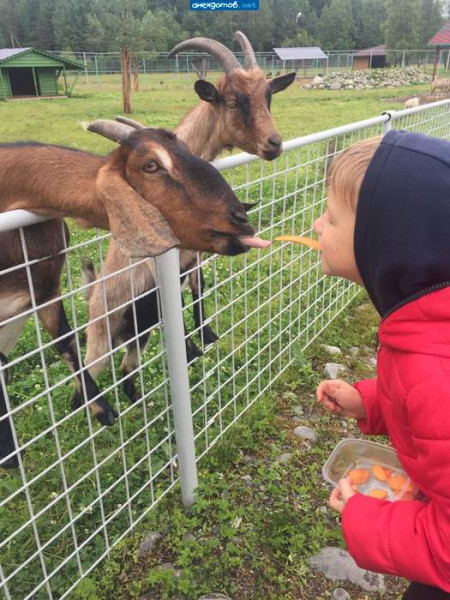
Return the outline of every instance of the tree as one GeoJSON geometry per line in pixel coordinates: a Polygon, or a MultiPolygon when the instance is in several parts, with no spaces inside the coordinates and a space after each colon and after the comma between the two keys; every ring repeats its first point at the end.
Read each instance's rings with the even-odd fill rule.
{"type": "Polygon", "coordinates": [[[361,43],[360,48],[366,48],[383,44],[384,42],[384,27],[386,19],[386,9],[384,0],[363,0],[361,7],[361,43]]]}
{"type": "Polygon", "coordinates": [[[91,33],[103,48],[109,50],[120,50],[120,56],[122,77],[123,109],[125,114],[132,113],[131,82],[131,71],[133,54],[141,49],[145,39],[144,18],[147,6],[144,0],[97,0],[94,6],[94,10],[87,16],[91,33]]]}
{"type": "Polygon", "coordinates": [[[385,29],[385,42],[386,46],[389,50],[402,49],[416,49],[421,47],[421,31],[420,24],[422,5],[422,0],[386,0],[386,5],[387,15],[385,29]]]}
{"type": "Polygon", "coordinates": [[[77,0],[77,3],[72,0],[57,0],[55,6],[53,20],[55,35],[55,41],[58,48],[62,50],[81,51],[88,51],[90,46],[88,15],[92,9],[93,5],[93,0],[77,0]]]}
{"type": "Polygon", "coordinates": [[[319,36],[321,47],[328,49],[346,49],[354,47],[353,32],[354,28],[354,24],[351,6],[351,0],[332,0],[330,4],[323,9],[322,16],[319,25],[319,36]]]}
{"type": "Polygon", "coordinates": [[[426,48],[428,42],[442,26],[444,21],[443,12],[444,7],[441,0],[422,0],[420,27],[420,44],[419,48],[426,48]]]}

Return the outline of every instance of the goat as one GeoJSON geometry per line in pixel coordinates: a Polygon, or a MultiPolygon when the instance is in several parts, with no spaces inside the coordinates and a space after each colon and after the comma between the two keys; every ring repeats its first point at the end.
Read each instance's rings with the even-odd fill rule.
{"type": "MultiPolygon", "coordinates": [[[[180,43],[170,52],[169,57],[187,49],[193,49],[208,53],[221,63],[225,73],[215,85],[202,79],[196,81],[194,87],[202,102],[192,109],[175,130],[177,136],[185,142],[193,153],[209,161],[215,158],[223,149],[235,146],[268,160],[276,158],[282,151],[282,140],[275,128],[270,112],[271,96],[289,86],[295,80],[295,72],[267,81],[258,66],[254,52],[246,36],[241,32],[236,32],[235,37],[244,52],[247,66],[245,70],[231,51],[217,41],[206,38],[194,38],[180,43]]],[[[124,283],[128,275],[120,274],[105,280],[105,291],[99,284],[92,289],[89,300],[90,323],[87,329],[87,346],[86,363],[92,376],[97,377],[108,360],[99,358],[108,350],[108,340],[105,328],[105,320],[100,318],[105,311],[103,293],[107,299],[108,310],[114,310],[115,320],[110,326],[113,342],[133,340],[138,334],[138,341],[129,343],[121,368],[124,377],[124,389],[129,398],[133,401],[135,393],[132,374],[137,368],[137,342],[141,350],[145,347],[151,328],[159,322],[155,294],[142,295],[155,288],[155,280],[151,265],[138,265],[133,270],[135,296],[141,297],[134,303],[136,309],[138,333],[134,334],[134,323],[130,306],[132,300],[130,286],[124,283]]],[[[204,277],[200,268],[196,272],[197,254],[181,251],[180,256],[181,272],[190,271],[189,280],[193,298],[195,327],[200,330],[203,343],[208,344],[217,340],[217,336],[208,325],[203,324],[205,313],[203,302],[204,277]]],[[[112,240],[100,275],[104,277],[124,269],[128,263],[116,243],[112,240]]],[[[188,337],[186,343],[188,362],[202,353],[188,337]]],[[[88,281],[95,281],[95,272],[92,265],[86,265],[85,271],[88,281]]],[[[128,119],[119,119],[139,129],[142,125],[128,119]]]]}
{"type": "Polygon", "coordinates": [[[449,78],[445,78],[439,79],[435,78],[431,83],[431,94],[435,94],[433,93],[438,89],[442,91],[443,92],[449,91],[450,89],[450,80],[449,78]]]}
{"type": "Polygon", "coordinates": [[[420,99],[417,97],[413,97],[406,100],[405,103],[404,107],[405,109],[417,107],[420,105],[420,99]]]}
{"type": "MultiPolygon", "coordinates": [[[[265,242],[253,237],[254,230],[248,223],[245,210],[223,177],[207,162],[191,154],[183,143],[172,133],[158,129],[136,129],[122,124],[96,121],[88,129],[119,142],[120,146],[106,157],[58,146],[34,143],[24,143],[0,145],[0,184],[2,191],[0,211],[24,209],[57,219],[24,230],[29,259],[41,258],[64,248],[64,235],[68,233],[61,219],[67,216],[82,220],[84,224],[110,230],[122,252],[132,258],[154,256],[178,245],[189,250],[210,251],[233,256],[265,242]]],[[[5,356],[18,337],[26,319],[19,314],[34,304],[25,269],[8,271],[0,277],[0,324],[8,319],[8,324],[0,326],[0,351],[5,356]]],[[[38,315],[53,336],[65,335],[69,329],[60,300],[39,308],[42,303],[57,296],[62,265],[62,257],[58,254],[30,267],[38,315]]],[[[98,390],[90,375],[84,376],[89,407],[102,424],[111,425],[117,415],[105,399],[98,397],[98,390]]],[[[3,394],[0,406],[0,431],[2,466],[16,466],[18,456],[11,456],[12,432],[3,394]]],[[[17,232],[9,232],[1,237],[0,271],[20,264],[23,259],[17,232]]],[[[57,347],[74,371],[85,368],[77,361],[73,336],[57,341],[57,347]]],[[[78,406],[82,402],[78,393],[78,406]]]]}

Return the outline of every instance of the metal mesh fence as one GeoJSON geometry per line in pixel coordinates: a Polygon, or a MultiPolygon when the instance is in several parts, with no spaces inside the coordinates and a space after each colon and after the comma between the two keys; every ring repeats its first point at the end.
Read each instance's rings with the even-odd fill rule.
{"type": "MultiPolygon", "coordinates": [[[[296,70],[301,75],[311,77],[318,73],[324,73],[331,71],[353,69],[356,51],[347,50],[325,51],[326,59],[299,59],[282,61],[275,52],[256,52],[258,64],[264,72],[274,75],[285,70],[296,70]]],[[[203,67],[207,73],[224,71],[222,65],[207,53],[183,52],[172,58],[168,58],[168,53],[146,52],[138,52],[135,56],[135,69],[142,75],[157,73],[178,75],[194,72],[194,65],[203,67]]],[[[83,52],[54,52],[66,58],[84,63],[86,76],[92,78],[104,75],[119,74],[121,70],[120,53],[116,52],[101,53],[83,52]]],[[[388,52],[387,60],[391,67],[400,67],[415,66],[431,72],[434,60],[434,50],[393,50],[388,52]]],[[[450,50],[443,48],[437,56],[437,65],[438,73],[448,71],[450,60],[450,50]]],[[[234,53],[243,66],[246,61],[242,52],[234,53]]],[[[368,51],[366,55],[368,67],[372,62],[372,54],[368,51]]]]}
{"type": "MultiPolygon", "coordinates": [[[[101,275],[109,242],[109,234],[86,232],[69,222],[70,240],[62,221],[37,224],[33,228],[56,227],[63,241],[57,264],[62,273],[60,296],[46,299],[36,272],[41,265],[47,274],[55,265],[42,247],[36,250],[29,237],[32,228],[13,229],[17,224],[7,213],[0,218],[0,243],[17,242],[22,247],[23,260],[0,271],[0,279],[22,276],[27,283],[27,294],[10,295],[6,307],[0,302],[0,350],[9,360],[0,366],[1,389],[5,406],[0,421],[0,439],[3,444],[6,425],[12,426],[14,446],[3,458],[17,460],[18,468],[0,471],[0,594],[7,599],[67,598],[77,583],[105,557],[183,477],[180,467],[185,459],[180,450],[184,444],[174,414],[175,382],[169,378],[173,340],[169,340],[167,319],[138,330],[140,315],[137,299],[145,297],[157,303],[159,314],[171,315],[164,280],[158,276],[159,288],[142,291],[137,282],[137,271],[142,265],[154,272],[154,261],[137,261],[126,266],[118,290],[119,302],[110,296],[108,285],[118,274],[86,284],[81,265],[90,261],[101,275]],[[85,356],[87,328],[101,322],[106,333],[105,340],[94,339],[104,350],[105,365],[97,380],[101,393],[117,411],[118,418],[112,427],[102,426],[85,404],[71,408],[74,376],[60,355],[61,343],[72,336],[79,361],[85,356]],[[47,331],[52,311],[58,311],[61,300],[70,323],[70,330],[47,331]],[[124,316],[135,330],[131,339],[110,339],[117,316],[124,316]],[[86,296],[97,287],[103,304],[99,315],[90,314],[86,296]],[[132,402],[127,396],[132,379],[136,387],[132,402]],[[147,332],[147,344],[137,343],[147,332]]],[[[318,254],[311,249],[274,241],[271,247],[234,257],[200,256],[191,274],[199,279],[201,263],[206,283],[202,306],[203,318],[219,339],[206,344],[205,330],[195,326],[194,312],[202,307],[186,290],[183,312],[187,333],[174,342],[182,345],[186,336],[203,351],[189,363],[189,383],[183,392],[192,405],[192,437],[195,442],[195,457],[190,486],[195,487],[195,461],[199,460],[249,408],[272,387],[291,363],[357,295],[358,288],[344,280],[322,276],[318,254]]],[[[216,163],[243,202],[255,203],[248,216],[262,237],[269,239],[280,234],[311,235],[313,222],[322,212],[326,201],[325,170],[334,155],[354,141],[381,133],[392,126],[450,139],[450,101],[444,101],[285,142],[283,155],[271,164],[248,155],[231,156],[216,163]]],[[[158,275],[167,266],[157,260],[158,275]]],[[[179,271],[170,273],[179,286],[179,271]]]]}

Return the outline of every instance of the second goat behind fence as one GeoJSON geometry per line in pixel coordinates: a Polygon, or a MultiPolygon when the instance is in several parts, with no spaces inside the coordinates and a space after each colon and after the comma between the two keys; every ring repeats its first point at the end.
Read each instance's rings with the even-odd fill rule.
{"type": "MultiPolygon", "coordinates": [[[[170,55],[189,49],[210,53],[223,67],[225,74],[214,84],[200,78],[195,84],[195,89],[202,102],[192,109],[175,130],[178,137],[184,141],[192,152],[206,160],[213,160],[222,150],[235,146],[271,161],[280,155],[282,148],[282,140],[274,125],[270,110],[272,94],[283,90],[294,81],[295,73],[291,73],[267,80],[258,65],[251,44],[242,32],[236,32],[235,37],[244,52],[248,69],[243,69],[234,54],[219,42],[206,38],[194,38],[180,43],[171,51],[170,55]]],[[[113,239],[110,246],[100,274],[105,283],[96,285],[90,295],[89,313],[91,322],[87,330],[87,349],[86,362],[93,377],[97,377],[108,360],[106,355],[111,345],[115,346],[120,342],[127,342],[127,350],[121,366],[125,391],[130,399],[135,399],[136,394],[133,382],[133,375],[137,370],[139,352],[145,347],[151,330],[159,321],[156,298],[154,270],[150,262],[132,267],[133,291],[129,282],[130,274],[125,272],[128,260],[113,239]],[[109,327],[101,316],[112,310],[109,327]],[[136,333],[132,303],[135,309],[137,329],[136,333]],[[108,340],[108,327],[113,340],[108,340]]],[[[203,275],[200,268],[196,269],[197,253],[181,251],[180,256],[181,272],[188,272],[193,301],[195,326],[200,332],[204,344],[216,341],[217,337],[210,327],[204,323],[205,313],[203,302],[203,275]]],[[[187,337],[186,346],[188,362],[202,353],[191,339],[187,337]]],[[[95,272],[91,264],[85,271],[89,281],[95,281],[95,272]]],[[[126,118],[124,121],[138,128],[143,126],[126,118]]]]}

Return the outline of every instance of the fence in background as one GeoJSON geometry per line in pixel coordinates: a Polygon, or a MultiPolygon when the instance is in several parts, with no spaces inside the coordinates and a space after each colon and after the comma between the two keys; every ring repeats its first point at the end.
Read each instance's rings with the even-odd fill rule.
{"type": "MultiPolygon", "coordinates": [[[[55,350],[55,343],[39,325],[36,304],[7,323],[29,316],[24,331],[10,355],[8,368],[0,366],[1,388],[6,398],[7,414],[20,449],[18,469],[0,472],[0,592],[6,600],[56,599],[68,597],[81,578],[86,577],[180,480],[185,504],[192,503],[197,480],[196,464],[252,405],[270,390],[296,358],[356,296],[358,287],[340,279],[323,277],[316,251],[275,241],[271,247],[231,258],[210,256],[201,261],[207,285],[204,296],[206,321],[220,338],[207,346],[193,326],[193,301],[181,305],[177,250],[156,259],[161,318],[143,352],[136,344],[137,332],[130,348],[137,356],[135,401],[130,403],[122,390],[126,377],[119,369],[125,345],[109,346],[107,366],[98,381],[102,391],[115,406],[120,417],[112,428],[99,425],[84,405],[73,412],[70,406],[73,377],[55,350]],[[183,319],[191,336],[204,353],[187,365],[184,350],[183,319]]],[[[215,162],[243,202],[256,202],[249,216],[263,238],[284,234],[311,235],[313,221],[322,213],[326,201],[325,168],[336,153],[354,141],[381,133],[392,127],[412,130],[450,139],[450,100],[394,113],[285,142],[283,155],[271,164],[244,153],[215,162]]],[[[65,266],[61,296],[74,331],[80,356],[84,356],[86,327],[89,320],[80,270],[81,260],[91,259],[101,271],[110,234],[83,232],[72,225],[70,244],[63,253],[65,266]]],[[[0,214],[0,232],[31,224],[28,213],[0,214]]],[[[13,268],[29,272],[33,265],[24,246],[24,263],[13,268]]],[[[132,291],[135,262],[127,267],[132,291]]],[[[25,247],[24,229],[18,230],[25,247]]],[[[128,308],[135,324],[132,302],[128,308]]]]}
{"type": "MultiPolygon", "coordinates": [[[[331,71],[352,69],[356,50],[326,51],[327,59],[293,60],[283,61],[273,52],[262,52],[256,53],[259,66],[267,73],[274,75],[278,72],[282,73],[289,70],[296,70],[299,75],[307,77],[331,71]]],[[[209,54],[195,53],[181,53],[173,58],[169,58],[167,53],[138,52],[136,56],[136,67],[139,74],[144,75],[155,73],[170,73],[179,76],[194,72],[193,63],[205,69],[207,73],[216,72],[223,72],[223,67],[213,58],[209,54]]],[[[70,53],[64,52],[54,52],[59,55],[85,64],[85,75],[87,79],[99,78],[101,75],[116,74],[121,72],[120,56],[118,52],[101,53],[81,52],[70,53]]],[[[388,53],[387,59],[391,67],[399,67],[414,66],[427,70],[431,73],[435,55],[434,50],[393,50],[388,53]]],[[[450,51],[442,48],[438,57],[438,71],[448,71],[450,60],[450,51]]],[[[244,55],[240,52],[235,52],[236,57],[245,66],[244,55]]],[[[371,56],[368,51],[367,56],[371,64],[371,56]]]]}

